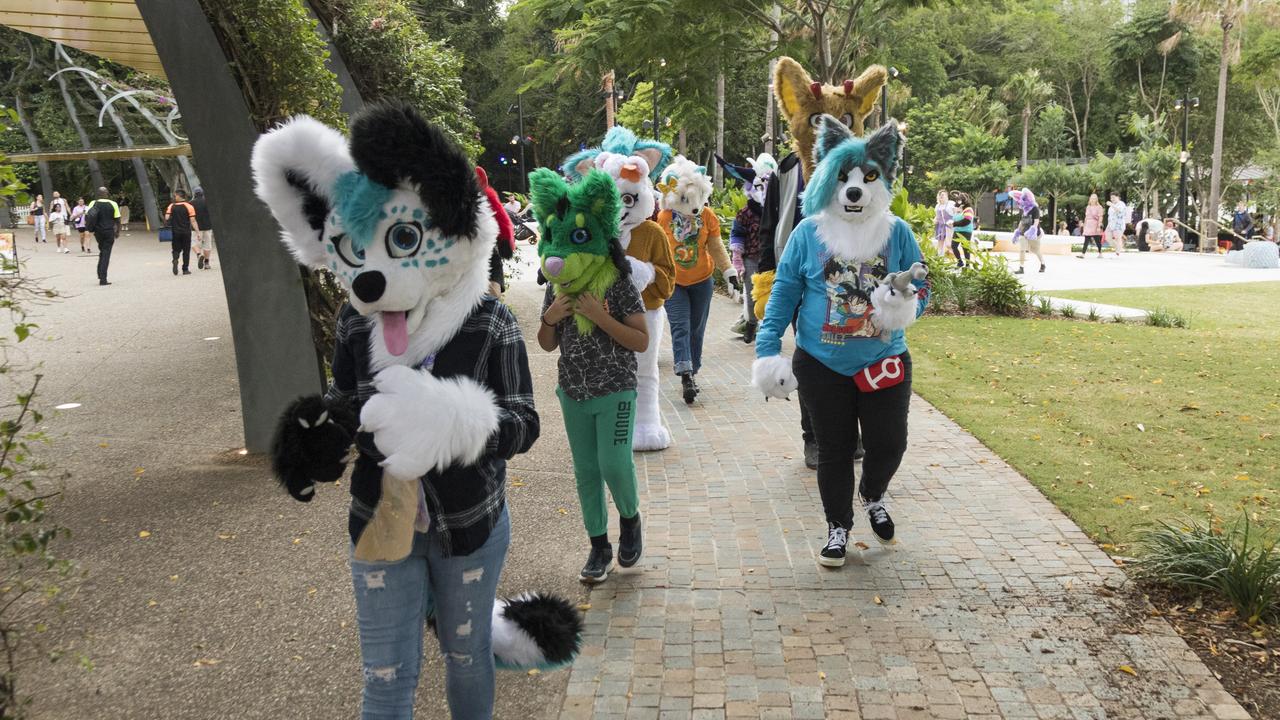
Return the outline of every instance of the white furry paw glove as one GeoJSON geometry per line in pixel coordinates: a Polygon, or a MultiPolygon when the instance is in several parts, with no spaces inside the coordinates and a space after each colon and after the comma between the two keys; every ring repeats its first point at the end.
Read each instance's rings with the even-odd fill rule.
{"type": "Polygon", "coordinates": [[[905,329],[917,319],[918,289],[913,285],[908,285],[905,291],[897,289],[889,282],[884,282],[872,290],[870,297],[872,308],[872,319],[881,330],[892,331],[905,329]]]}
{"type": "Polygon", "coordinates": [[[638,291],[642,292],[654,281],[656,274],[654,267],[651,263],[644,262],[633,257],[627,256],[631,271],[630,276],[631,282],[638,291]]]}
{"type": "Polygon", "coordinates": [[[379,372],[373,381],[378,392],[364,404],[361,414],[362,429],[372,433],[375,445],[386,458],[380,465],[392,476],[404,479],[417,478],[434,469],[442,470],[454,464],[471,465],[480,458],[490,437],[499,427],[498,411],[492,391],[465,377],[440,379],[426,372],[402,366],[391,366],[379,372]]]}
{"type": "Polygon", "coordinates": [[[792,371],[790,358],[780,355],[761,357],[755,360],[752,367],[752,385],[762,393],[766,401],[770,398],[779,398],[789,400],[789,394],[797,388],[797,381],[792,371]]]}
{"type": "Polygon", "coordinates": [[[723,272],[729,296],[735,302],[741,302],[742,298],[742,282],[736,269],[731,267],[723,272]]]}

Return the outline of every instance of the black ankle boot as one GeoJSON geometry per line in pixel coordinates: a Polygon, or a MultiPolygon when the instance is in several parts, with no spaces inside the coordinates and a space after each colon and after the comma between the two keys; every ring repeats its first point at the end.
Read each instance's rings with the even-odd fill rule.
{"type": "Polygon", "coordinates": [[[683,393],[683,398],[686,404],[692,405],[699,393],[699,389],[692,373],[682,373],[681,378],[683,393]]]}

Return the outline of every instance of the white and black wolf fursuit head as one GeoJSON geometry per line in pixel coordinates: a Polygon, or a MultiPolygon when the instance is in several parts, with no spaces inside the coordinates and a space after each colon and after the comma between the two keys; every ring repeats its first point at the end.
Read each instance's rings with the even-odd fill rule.
{"type": "MultiPolygon", "coordinates": [[[[351,307],[371,322],[369,342],[361,361],[376,375],[376,393],[366,401],[359,421],[352,411],[319,395],[300,399],[287,408],[279,423],[273,454],[275,474],[292,497],[305,503],[315,496],[315,482],[332,482],[341,478],[358,430],[370,430],[369,406],[380,402],[378,446],[384,456],[380,508],[387,503],[387,483],[425,476],[429,470],[471,465],[481,456],[499,421],[492,391],[469,377],[434,378],[430,371],[435,353],[452,339],[486,296],[490,258],[499,232],[497,197],[455,143],[406,104],[387,103],[371,106],[351,120],[350,138],[312,118],[298,115],[264,135],[255,145],[252,161],[257,193],[283,228],[282,242],[303,266],[328,269],[348,292],[351,307]],[[431,402],[401,402],[427,397],[412,390],[429,386],[431,402]]],[[[510,668],[552,668],[570,663],[578,651],[582,626],[577,609],[560,597],[527,592],[495,603],[492,636],[496,664],[510,668]]]]}

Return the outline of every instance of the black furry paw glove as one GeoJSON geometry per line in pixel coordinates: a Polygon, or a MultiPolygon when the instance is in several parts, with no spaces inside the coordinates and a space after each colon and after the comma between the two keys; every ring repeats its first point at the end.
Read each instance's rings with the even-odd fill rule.
{"type": "Polygon", "coordinates": [[[272,449],[273,468],[278,480],[297,501],[308,502],[314,497],[314,482],[335,482],[342,476],[357,425],[356,417],[343,406],[327,403],[320,395],[299,398],[291,404],[282,415],[277,428],[272,449]]]}

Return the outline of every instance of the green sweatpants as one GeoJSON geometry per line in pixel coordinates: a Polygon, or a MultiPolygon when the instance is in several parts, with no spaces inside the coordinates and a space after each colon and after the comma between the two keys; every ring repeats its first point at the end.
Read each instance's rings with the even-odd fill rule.
{"type": "Polygon", "coordinates": [[[634,517],[639,511],[638,491],[632,452],[632,442],[634,430],[636,392],[632,389],[584,401],[575,401],[557,388],[571,451],[578,493],[585,527],[590,537],[607,534],[608,528],[608,509],[604,491],[607,486],[621,517],[634,517]]]}

